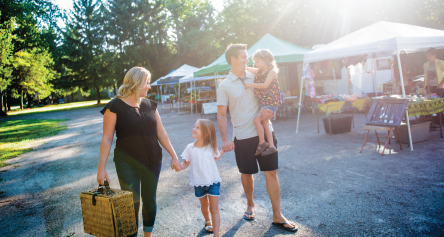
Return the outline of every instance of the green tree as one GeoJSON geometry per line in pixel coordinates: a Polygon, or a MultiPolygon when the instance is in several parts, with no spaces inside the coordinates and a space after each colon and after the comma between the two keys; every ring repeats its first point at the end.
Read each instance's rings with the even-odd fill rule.
{"type": "Polygon", "coordinates": [[[116,84],[121,84],[123,80],[125,72],[134,66],[141,66],[146,68],[152,72],[152,78],[161,77],[171,70],[170,66],[173,59],[172,46],[171,48],[168,33],[168,13],[165,8],[166,1],[162,0],[142,0],[138,1],[118,0],[110,0],[103,9],[104,22],[107,45],[107,55],[105,56],[109,61],[110,70],[108,71],[110,78],[114,78],[116,84]]]}
{"type": "Polygon", "coordinates": [[[9,66],[12,55],[13,49],[13,42],[12,44],[13,37],[12,32],[14,29],[14,20],[10,19],[9,21],[4,23],[0,24],[0,96],[1,98],[0,115],[6,114],[6,109],[3,113],[3,92],[7,87],[10,83],[11,79],[11,74],[12,70],[9,66]]]}
{"type": "MultiPolygon", "coordinates": [[[[28,98],[32,98],[37,93],[42,96],[45,97],[49,95],[53,89],[50,81],[54,79],[56,72],[51,67],[53,64],[53,60],[48,52],[35,49],[31,50],[25,50],[15,53],[14,58],[12,63],[15,70],[13,71],[11,85],[13,86],[13,90],[15,97],[20,97],[20,109],[23,109],[23,102],[25,94],[28,98]]],[[[30,104],[30,100],[28,100],[28,107],[30,104]]]]}
{"type": "MultiPolygon", "coordinates": [[[[47,51],[48,43],[42,35],[45,29],[53,28],[57,28],[56,19],[63,15],[59,8],[48,0],[9,0],[0,2],[0,24],[4,24],[12,19],[14,19],[15,24],[12,33],[13,37],[12,39],[13,49],[12,54],[15,54],[19,52],[28,52],[47,51]]],[[[10,83],[4,92],[7,93],[7,101],[11,97],[20,97],[20,88],[14,88],[20,84],[14,83],[10,83]]],[[[11,77],[21,74],[17,70],[22,67],[14,67],[10,63],[7,70],[11,71],[11,77]]],[[[10,102],[7,103],[10,110],[10,102]]]]}
{"type": "Polygon", "coordinates": [[[212,62],[213,59],[219,56],[220,51],[219,46],[219,42],[214,38],[215,31],[214,27],[216,22],[215,17],[216,17],[214,8],[208,0],[172,0],[169,4],[171,27],[175,34],[173,39],[176,43],[177,59],[177,66],[180,66],[185,63],[200,67],[204,66],[212,62]]]}
{"type": "Polygon", "coordinates": [[[67,58],[66,62],[67,72],[63,79],[65,83],[72,87],[79,87],[84,91],[95,90],[97,94],[97,103],[100,103],[100,91],[106,84],[106,80],[103,73],[106,69],[106,65],[103,61],[105,39],[102,31],[103,25],[102,16],[100,10],[102,3],[100,0],[78,0],[74,2],[74,7],[71,13],[71,18],[67,24],[64,36],[64,47],[67,58]]]}

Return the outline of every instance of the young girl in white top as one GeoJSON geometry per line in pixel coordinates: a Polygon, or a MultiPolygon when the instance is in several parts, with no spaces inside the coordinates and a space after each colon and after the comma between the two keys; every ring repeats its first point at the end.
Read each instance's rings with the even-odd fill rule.
{"type": "Polygon", "coordinates": [[[196,139],[195,143],[190,143],[186,148],[181,155],[184,161],[181,165],[181,170],[185,169],[190,165],[190,185],[194,186],[195,196],[199,198],[201,205],[201,210],[205,220],[205,230],[209,233],[214,233],[214,237],[219,236],[220,222],[220,218],[218,205],[218,201],[220,194],[220,184],[221,180],[216,163],[216,161],[220,159],[223,154],[223,151],[219,152],[217,148],[217,142],[215,126],[210,120],[204,119],[199,119],[196,123],[192,131],[192,137],[196,139]],[[211,218],[210,220],[209,212],[211,212],[211,218]]]}

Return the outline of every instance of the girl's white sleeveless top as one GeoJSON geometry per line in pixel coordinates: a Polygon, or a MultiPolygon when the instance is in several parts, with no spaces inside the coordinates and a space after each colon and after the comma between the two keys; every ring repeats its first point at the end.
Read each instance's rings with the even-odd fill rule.
{"type": "Polygon", "coordinates": [[[214,153],[211,147],[209,146],[201,148],[194,147],[194,143],[189,143],[181,155],[184,160],[190,162],[190,185],[195,186],[209,186],[216,183],[221,182],[221,178],[214,158],[219,156],[221,152],[214,153]]]}

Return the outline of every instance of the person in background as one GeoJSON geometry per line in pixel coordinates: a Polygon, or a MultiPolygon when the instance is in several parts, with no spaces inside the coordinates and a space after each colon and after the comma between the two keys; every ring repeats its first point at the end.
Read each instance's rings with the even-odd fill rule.
{"type": "Polygon", "coordinates": [[[424,65],[424,72],[425,78],[424,76],[425,89],[430,93],[436,93],[440,98],[444,98],[444,92],[443,88],[444,80],[443,81],[444,76],[443,71],[444,73],[444,61],[436,59],[436,48],[431,48],[426,51],[428,61],[424,65]]]}

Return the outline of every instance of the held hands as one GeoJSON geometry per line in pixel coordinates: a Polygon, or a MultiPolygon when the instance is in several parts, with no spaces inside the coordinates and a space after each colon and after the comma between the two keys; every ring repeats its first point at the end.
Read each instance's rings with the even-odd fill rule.
{"type": "Polygon", "coordinates": [[[181,170],[181,166],[179,161],[177,157],[174,157],[171,162],[171,168],[173,169],[177,172],[179,172],[181,170]]]}
{"type": "Polygon", "coordinates": [[[233,142],[228,140],[224,141],[223,140],[222,148],[222,152],[225,153],[229,152],[233,150],[234,150],[235,146],[233,142]]]}

